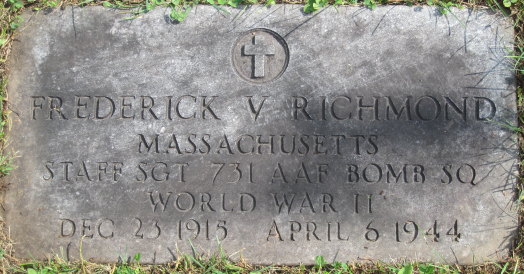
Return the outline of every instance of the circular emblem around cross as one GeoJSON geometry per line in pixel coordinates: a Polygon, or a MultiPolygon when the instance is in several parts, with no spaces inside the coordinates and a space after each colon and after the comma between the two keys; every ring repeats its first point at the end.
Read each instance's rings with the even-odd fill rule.
{"type": "Polygon", "coordinates": [[[235,42],[232,49],[232,63],[236,73],[244,79],[251,82],[258,83],[266,83],[274,80],[280,77],[287,67],[289,59],[289,51],[286,43],[282,37],[275,32],[268,29],[256,28],[258,29],[252,29],[240,35],[235,42]]]}

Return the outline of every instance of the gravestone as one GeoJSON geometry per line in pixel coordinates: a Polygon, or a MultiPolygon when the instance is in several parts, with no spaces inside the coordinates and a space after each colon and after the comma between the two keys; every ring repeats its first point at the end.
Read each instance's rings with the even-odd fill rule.
{"type": "Polygon", "coordinates": [[[501,261],[507,257],[518,228],[516,192],[518,150],[514,131],[507,127],[516,125],[515,81],[511,56],[513,25],[503,15],[486,10],[451,9],[445,16],[434,7],[382,6],[373,11],[362,7],[329,7],[307,15],[296,5],[233,7],[195,6],[183,22],[171,21],[169,8],[156,9],[130,21],[119,11],[96,6],[25,14],[10,56],[9,106],[11,122],[9,149],[16,152],[15,169],[6,180],[10,185],[4,199],[5,216],[19,258],[43,258],[57,254],[67,259],[78,259],[80,248],[84,259],[109,263],[141,253],[143,263],[167,263],[185,253],[213,254],[221,248],[234,258],[257,264],[312,264],[319,254],[328,260],[365,262],[405,259],[429,260],[465,264],[486,260],[501,261]]]}

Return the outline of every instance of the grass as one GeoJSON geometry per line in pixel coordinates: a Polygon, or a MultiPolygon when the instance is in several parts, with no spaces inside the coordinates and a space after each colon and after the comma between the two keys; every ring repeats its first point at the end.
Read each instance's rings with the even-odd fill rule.
{"type": "MultiPolygon", "coordinates": [[[[336,7],[340,5],[362,5],[372,9],[379,5],[389,4],[416,5],[431,5],[439,8],[442,13],[453,15],[450,7],[465,8],[489,7],[494,10],[500,10],[507,16],[513,18],[516,36],[513,51],[506,56],[515,60],[514,69],[517,78],[518,128],[513,127],[519,138],[521,159],[521,170],[524,165],[524,68],[524,0],[371,0],[169,0],[109,0],[105,1],[97,0],[3,0],[0,4],[0,143],[2,150],[0,157],[0,178],[6,175],[14,168],[11,162],[16,153],[8,150],[8,136],[4,130],[9,112],[5,103],[8,99],[6,88],[8,77],[6,62],[10,52],[12,39],[21,21],[20,13],[25,9],[41,10],[46,8],[63,9],[69,5],[85,6],[90,5],[102,5],[108,8],[128,9],[134,18],[157,7],[171,7],[170,15],[173,20],[184,21],[192,7],[198,4],[210,4],[222,10],[221,5],[231,6],[259,4],[268,5],[284,3],[295,4],[304,4],[304,11],[310,13],[330,5],[336,7]]],[[[415,273],[431,274],[436,273],[494,273],[509,274],[524,273],[524,230],[520,229],[512,256],[504,263],[487,262],[466,266],[421,262],[407,261],[391,264],[384,262],[374,261],[370,264],[335,262],[327,263],[321,255],[317,257],[313,266],[258,266],[250,265],[243,260],[232,263],[221,248],[207,260],[195,252],[194,256],[186,254],[179,256],[179,260],[163,265],[140,265],[140,254],[135,254],[132,261],[113,264],[98,264],[83,260],[75,262],[69,262],[59,255],[44,261],[19,262],[13,255],[14,251],[9,235],[9,229],[0,218],[0,272],[6,273],[48,274],[53,273],[215,273],[388,273],[408,274],[415,273]]],[[[518,187],[520,192],[519,203],[524,197],[522,171],[518,187]]],[[[521,206],[520,219],[524,214],[521,206]]]]}
{"type": "MultiPolygon", "coordinates": [[[[173,273],[211,273],[215,274],[226,273],[247,273],[251,274],[260,273],[324,273],[340,274],[345,273],[390,273],[407,274],[416,273],[429,274],[452,273],[522,273],[520,268],[516,268],[509,262],[502,264],[491,263],[477,266],[463,267],[456,265],[443,265],[431,263],[409,262],[404,262],[396,264],[389,264],[382,262],[371,264],[339,263],[341,262],[326,263],[321,255],[316,258],[316,264],[312,266],[252,266],[243,261],[232,263],[224,253],[220,252],[205,260],[198,256],[184,255],[177,261],[164,265],[141,265],[137,259],[130,263],[108,264],[97,264],[88,262],[78,263],[70,263],[58,257],[44,261],[36,261],[19,264],[9,271],[13,273],[41,274],[60,273],[173,273]]],[[[140,258],[140,254],[136,254],[135,258],[140,258]]]]}

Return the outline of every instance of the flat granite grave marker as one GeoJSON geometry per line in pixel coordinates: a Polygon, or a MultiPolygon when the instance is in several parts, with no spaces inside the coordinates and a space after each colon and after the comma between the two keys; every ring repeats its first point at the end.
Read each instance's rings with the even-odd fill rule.
{"type": "Polygon", "coordinates": [[[509,19],[487,10],[452,10],[454,16],[444,16],[434,7],[382,6],[373,11],[359,7],[325,8],[314,14],[303,14],[303,6],[275,5],[234,8],[194,7],[185,22],[170,21],[168,9],[157,9],[130,21],[120,12],[96,6],[25,14],[10,57],[9,108],[11,112],[10,149],[17,152],[16,168],[6,180],[10,185],[3,204],[18,258],[43,258],[54,253],[78,260],[81,241],[83,258],[106,263],[141,252],[143,263],[166,263],[191,250],[207,254],[217,252],[219,243],[236,260],[241,254],[250,264],[311,264],[319,254],[329,261],[412,259],[466,263],[506,259],[518,229],[516,191],[518,153],[515,133],[501,124],[516,125],[515,80],[508,51],[512,49],[513,29],[509,19]]]}

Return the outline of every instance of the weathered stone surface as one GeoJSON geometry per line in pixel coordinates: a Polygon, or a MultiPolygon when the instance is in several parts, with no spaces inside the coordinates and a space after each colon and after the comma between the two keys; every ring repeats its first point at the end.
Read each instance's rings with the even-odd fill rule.
{"type": "Polygon", "coordinates": [[[304,14],[301,6],[225,8],[229,14],[208,6],[197,6],[182,23],[169,21],[169,9],[157,9],[134,20],[123,20],[123,13],[98,7],[80,8],[26,14],[10,58],[9,107],[12,112],[11,147],[18,155],[3,206],[19,258],[42,258],[54,252],[69,258],[79,258],[79,245],[83,236],[83,258],[106,262],[141,253],[143,262],[167,262],[190,250],[190,240],[200,254],[218,251],[218,238],[223,248],[237,259],[242,254],[250,263],[273,264],[312,263],[318,254],[330,261],[413,259],[466,263],[505,259],[517,230],[515,191],[517,150],[514,133],[498,123],[516,124],[515,85],[507,50],[513,38],[512,25],[503,16],[483,10],[453,10],[455,16],[443,16],[433,7],[380,6],[374,11],[356,7],[326,8],[314,14],[304,14]]]}

